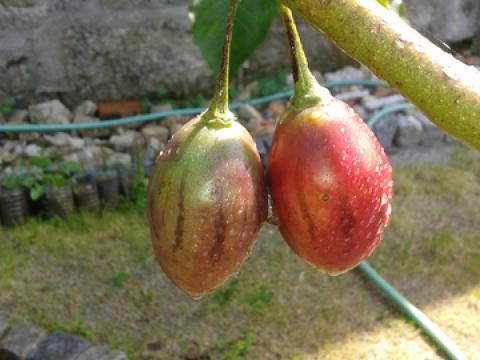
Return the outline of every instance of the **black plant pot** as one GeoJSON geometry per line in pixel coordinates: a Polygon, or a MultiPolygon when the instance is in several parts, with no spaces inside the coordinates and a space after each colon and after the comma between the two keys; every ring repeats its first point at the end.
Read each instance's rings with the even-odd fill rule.
{"type": "Polygon", "coordinates": [[[3,224],[7,226],[12,226],[16,225],[23,224],[28,215],[28,200],[26,190],[23,188],[0,188],[0,216],[3,224]]]}
{"type": "Polygon", "coordinates": [[[71,185],[67,185],[60,188],[54,189],[48,189],[44,197],[44,206],[46,210],[49,214],[58,216],[64,218],[70,214],[74,211],[74,201],[72,189],[71,185]]]}
{"type": "Polygon", "coordinates": [[[76,202],[79,208],[85,210],[95,212],[100,212],[100,204],[96,182],[92,180],[88,181],[82,181],[75,185],[74,190],[74,194],[76,202]]]}
{"type": "Polygon", "coordinates": [[[119,198],[120,190],[120,186],[119,177],[117,171],[113,170],[109,170],[107,171],[99,172],[96,178],[98,189],[100,197],[103,207],[109,209],[113,209],[117,207],[119,198]]]}

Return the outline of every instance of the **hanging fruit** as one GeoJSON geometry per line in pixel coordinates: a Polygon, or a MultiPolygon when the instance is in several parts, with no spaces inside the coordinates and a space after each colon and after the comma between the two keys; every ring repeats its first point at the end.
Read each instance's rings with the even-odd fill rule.
{"type": "Polygon", "coordinates": [[[372,253],[381,243],[383,232],[389,221],[390,205],[392,194],[392,170],[384,151],[373,133],[354,110],[341,101],[334,98],[327,89],[320,86],[310,71],[291,12],[288,8],[281,6],[281,12],[287,32],[295,82],[295,91],[290,107],[280,119],[274,137],[267,172],[274,210],[278,218],[280,231],[289,245],[299,256],[322,272],[332,275],[340,274],[354,267],[372,253]]]}
{"type": "Polygon", "coordinates": [[[214,96],[207,110],[184,126],[174,135],[158,158],[149,184],[147,208],[153,246],[156,257],[162,269],[174,284],[192,297],[200,297],[219,286],[238,270],[251,251],[258,232],[266,216],[266,197],[263,171],[261,161],[253,140],[245,128],[237,122],[234,115],[228,108],[228,92],[229,60],[234,16],[239,0],[230,0],[221,67],[214,96]]]}

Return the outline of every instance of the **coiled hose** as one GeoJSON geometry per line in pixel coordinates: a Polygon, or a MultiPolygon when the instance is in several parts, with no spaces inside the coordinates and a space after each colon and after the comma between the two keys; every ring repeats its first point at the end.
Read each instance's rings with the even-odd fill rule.
{"type": "MultiPolygon", "coordinates": [[[[430,320],[427,316],[411,303],[384,279],[365,261],[360,264],[357,268],[393,305],[415,323],[444,354],[450,360],[467,360],[466,356],[455,345],[441,330],[437,325],[430,320]]],[[[188,109],[179,109],[112,120],[91,123],[71,124],[5,125],[0,125],[0,132],[16,133],[35,132],[43,133],[50,132],[68,132],[104,128],[156,121],[171,116],[185,116],[196,115],[205,109],[199,108],[192,108],[188,109]]],[[[231,110],[238,109],[242,104],[257,105],[288,98],[294,94],[291,90],[263,97],[237,102],[230,105],[231,110]]],[[[324,83],[323,86],[329,88],[351,86],[355,85],[374,88],[381,87],[389,87],[385,83],[374,80],[353,80],[349,81],[333,81],[324,83]]],[[[413,108],[410,103],[402,103],[386,107],[372,115],[367,123],[371,128],[382,118],[388,114],[413,108]]]]}

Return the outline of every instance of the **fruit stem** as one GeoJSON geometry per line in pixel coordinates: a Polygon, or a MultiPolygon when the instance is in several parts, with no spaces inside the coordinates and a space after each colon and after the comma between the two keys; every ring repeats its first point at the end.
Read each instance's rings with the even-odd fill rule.
{"type": "Polygon", "coordinates": [[[203,117],[207,122],[219,123],[221,125],[227,125],[234,119],[234,115],[230,112],[228,107],[229,95],[229,78],[230,56],[233,30],[234,22],[236,13],[240,0],[230,0],[225,32],[221,63],[215,89],[214,95],[208,108],[203,117]]]}
{"type": "Polygon", "coordinates": [[[321,86],[309,70],[308,63],[292,13],[290,9],[284,5],[280,5],[280,9],[289,45],[289,52],[292,64],[292,69],[294,81],[294,95],[291,100],[293,106],[298,112],[306,108],[330,101],[332,97],[329,91],[321,86]]]}

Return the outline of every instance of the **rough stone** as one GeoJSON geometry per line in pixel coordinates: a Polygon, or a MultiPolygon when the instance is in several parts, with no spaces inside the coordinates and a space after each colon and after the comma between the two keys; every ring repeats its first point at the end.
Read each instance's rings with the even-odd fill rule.
{"type": "Polygon", "coordinates": [[[480,2],[477,0],[424,0],[420,1],[416,0],[403,0],[406,6],[409,19],[414,27],[420,30],[431,34],[436,38],[448,42],[457,42],[471,38],[475,32],[479,29],[480,7],[480,2]]]}
{"type": "Polygon", "coordinates": [[[440,130],[437,126],[421,113],[415,110],[412,114],[421,124],[423,129],[422,134],[421,144],[425,146],[435,146],[444,144],[445,133],[440,130]]]}
{"type": "Polygon", "coordinates": [[[29,115],[28,110],[22,109],[16,109],[10,113],[7,119],[7,122],[15,124],[27,124],[28,122],[28,117],[29,115]]]}
{"type": "Polygon", "coordinates": [[[345,102],[356,101],[364,98],[365,97],[369,96],[370,94],[369,90],[359,90],[355,91],[351,91],[340,93],[335,95],[335,97],[345,102]]]}
{"type": "Polygon", "coordinates": [[[404,102],[406,102],[405,98],[400,95],[396,94],[394,95],[382,97],[368,96],[363,99],[362,104],[368,111],[372,112],[382,108],[388,106],[404,102]]]}
{"type": "Polygon", "coordinates": [[[5,337],[0,341],[0,358],[9,358],[6,356],[12,356],[21,359],[25,359],[27,355],[36,350],[38,344],[45,336],[44,331],[36,327],[26,324],[20,324],[12,327],[5,337]]]}
{"type": "Polygon", "coordinates": [[[351,66],[348,66],[334,72],[330,72],[325,74],[325,77],[324,75],[326,81],[333,81],[356,80],[361,80],[365,78],[365,75],[362,69],[351,66]]]}
{"type": "Polygon", "coordinates": [[[109,155],[106,161],[106,165],[109,166],[113,166],[120,165],[126,168],[130,168],[132,164],[132,156],[129,154],[115,152],[109,155]]]}
{"type": "Polygon", "coordinates": [[[152,113],[157,113],[164,112],[172,110],[172,105],[168,103],[169,104],[155,104],[151,106],[150,111],[152,113]]]}
{"type": "Polygon", "coordinates": [[[25,155],[29,156],[30,157],[40,156],[42,152],[42,148],[35,144],[28,144],[24,150],[25,155]]]}
{"type": "Polygon", "coordinates": [[[88,146],[78,152],[79,159],[81,164],[83,168],[90,169],[101,167],[103,166],[111,152],[111,150],[105,147],[103,147],[92,145],[93,146],[88,146]]]}
{"type": "Polygon", "coordinates": [[[238,108],[237,113],[240,119],[245,121],[248,122],[253,119],[260,121],[263,119],[260,113],[252,106],[248,104],[243,104],[238,108]]]}
{"type": "Polygon", "coordinates": [[[97,111],[97,104],[94,102],[90,100],[86,100],[81,103],[74,109],[73,114],[74,123],[85,122],[87,121],[81,121],[86,118],[90,118],[94,117],[97,111]]]}
{"type": "Polygon", "coordinates": [[[168,141],[169,135],[169,129],[166,127],[159,125],[155,125],[151,124],[153,125],[149,125],[145,126],[142,130],[142,133],[146,140],[148,140],[152,138],[154,138],[158,140],[162,143],[166,143],[168,141]]]}
{"type": "Polygon", "coordinates": [[[393,149],[393,142],[398,126],[397,119],[394,115],[390,115],[385,117],[375,124],[373,128],[374,132],[378,139],[380,143],[387,152],[391,152],[393,149]]]}
{"type": "Polygon", "coordinates": [[[60,132],[58,133],[53,134],[55,135],[45,135],[44,138],[46,142],[50,145],[51,145],[59,147],[67,146],[71,143],[72,138],[69,134],[60,132]]]}
{"type": "Polygon", "coordinates": [[[75,360],[79,355],[87,350],[89,346],[88,342],[84,338],[63,333],[54,333],[45,338],[38,344],[36,349],[28,355],[27,360],[45,360],[49,359],[62,360],[75,360]]]}
{"type": "Polygon", "coordinates": [[[144,138],[139,133],[129,130],[131,131],[126,131],[122,134],[118,135],[115,135],[110,138],[110,143],[116,151],[122,152],[126,152],[135,151],[143,148],[144,142],[144,138]]]}
{"type": "Polygon", "coordinates": [[[71,112],[58,100],[50,101],[35,105],[30,105],[29,110],[30,119],[33,123],[46,124],[67,124],[71,122],[72,116],[71,112]]]}
{"type": "Polygon", "coordinates": [[[414,146],[419,144],[422,138],[422,126],[420,122],[414,117],[410,115],[400,115],[397,117],[398,125],[394,140],[395,144],[396,144],[402,147],[409,147],[414,146]]]}
{"type": "Polygon", "coordinates": [[[127,356],[123,352],[117,351],[113,351],[103,347],[91,347],[86,351],[79,355],[75,360],[128,360],[127,356]]]}

